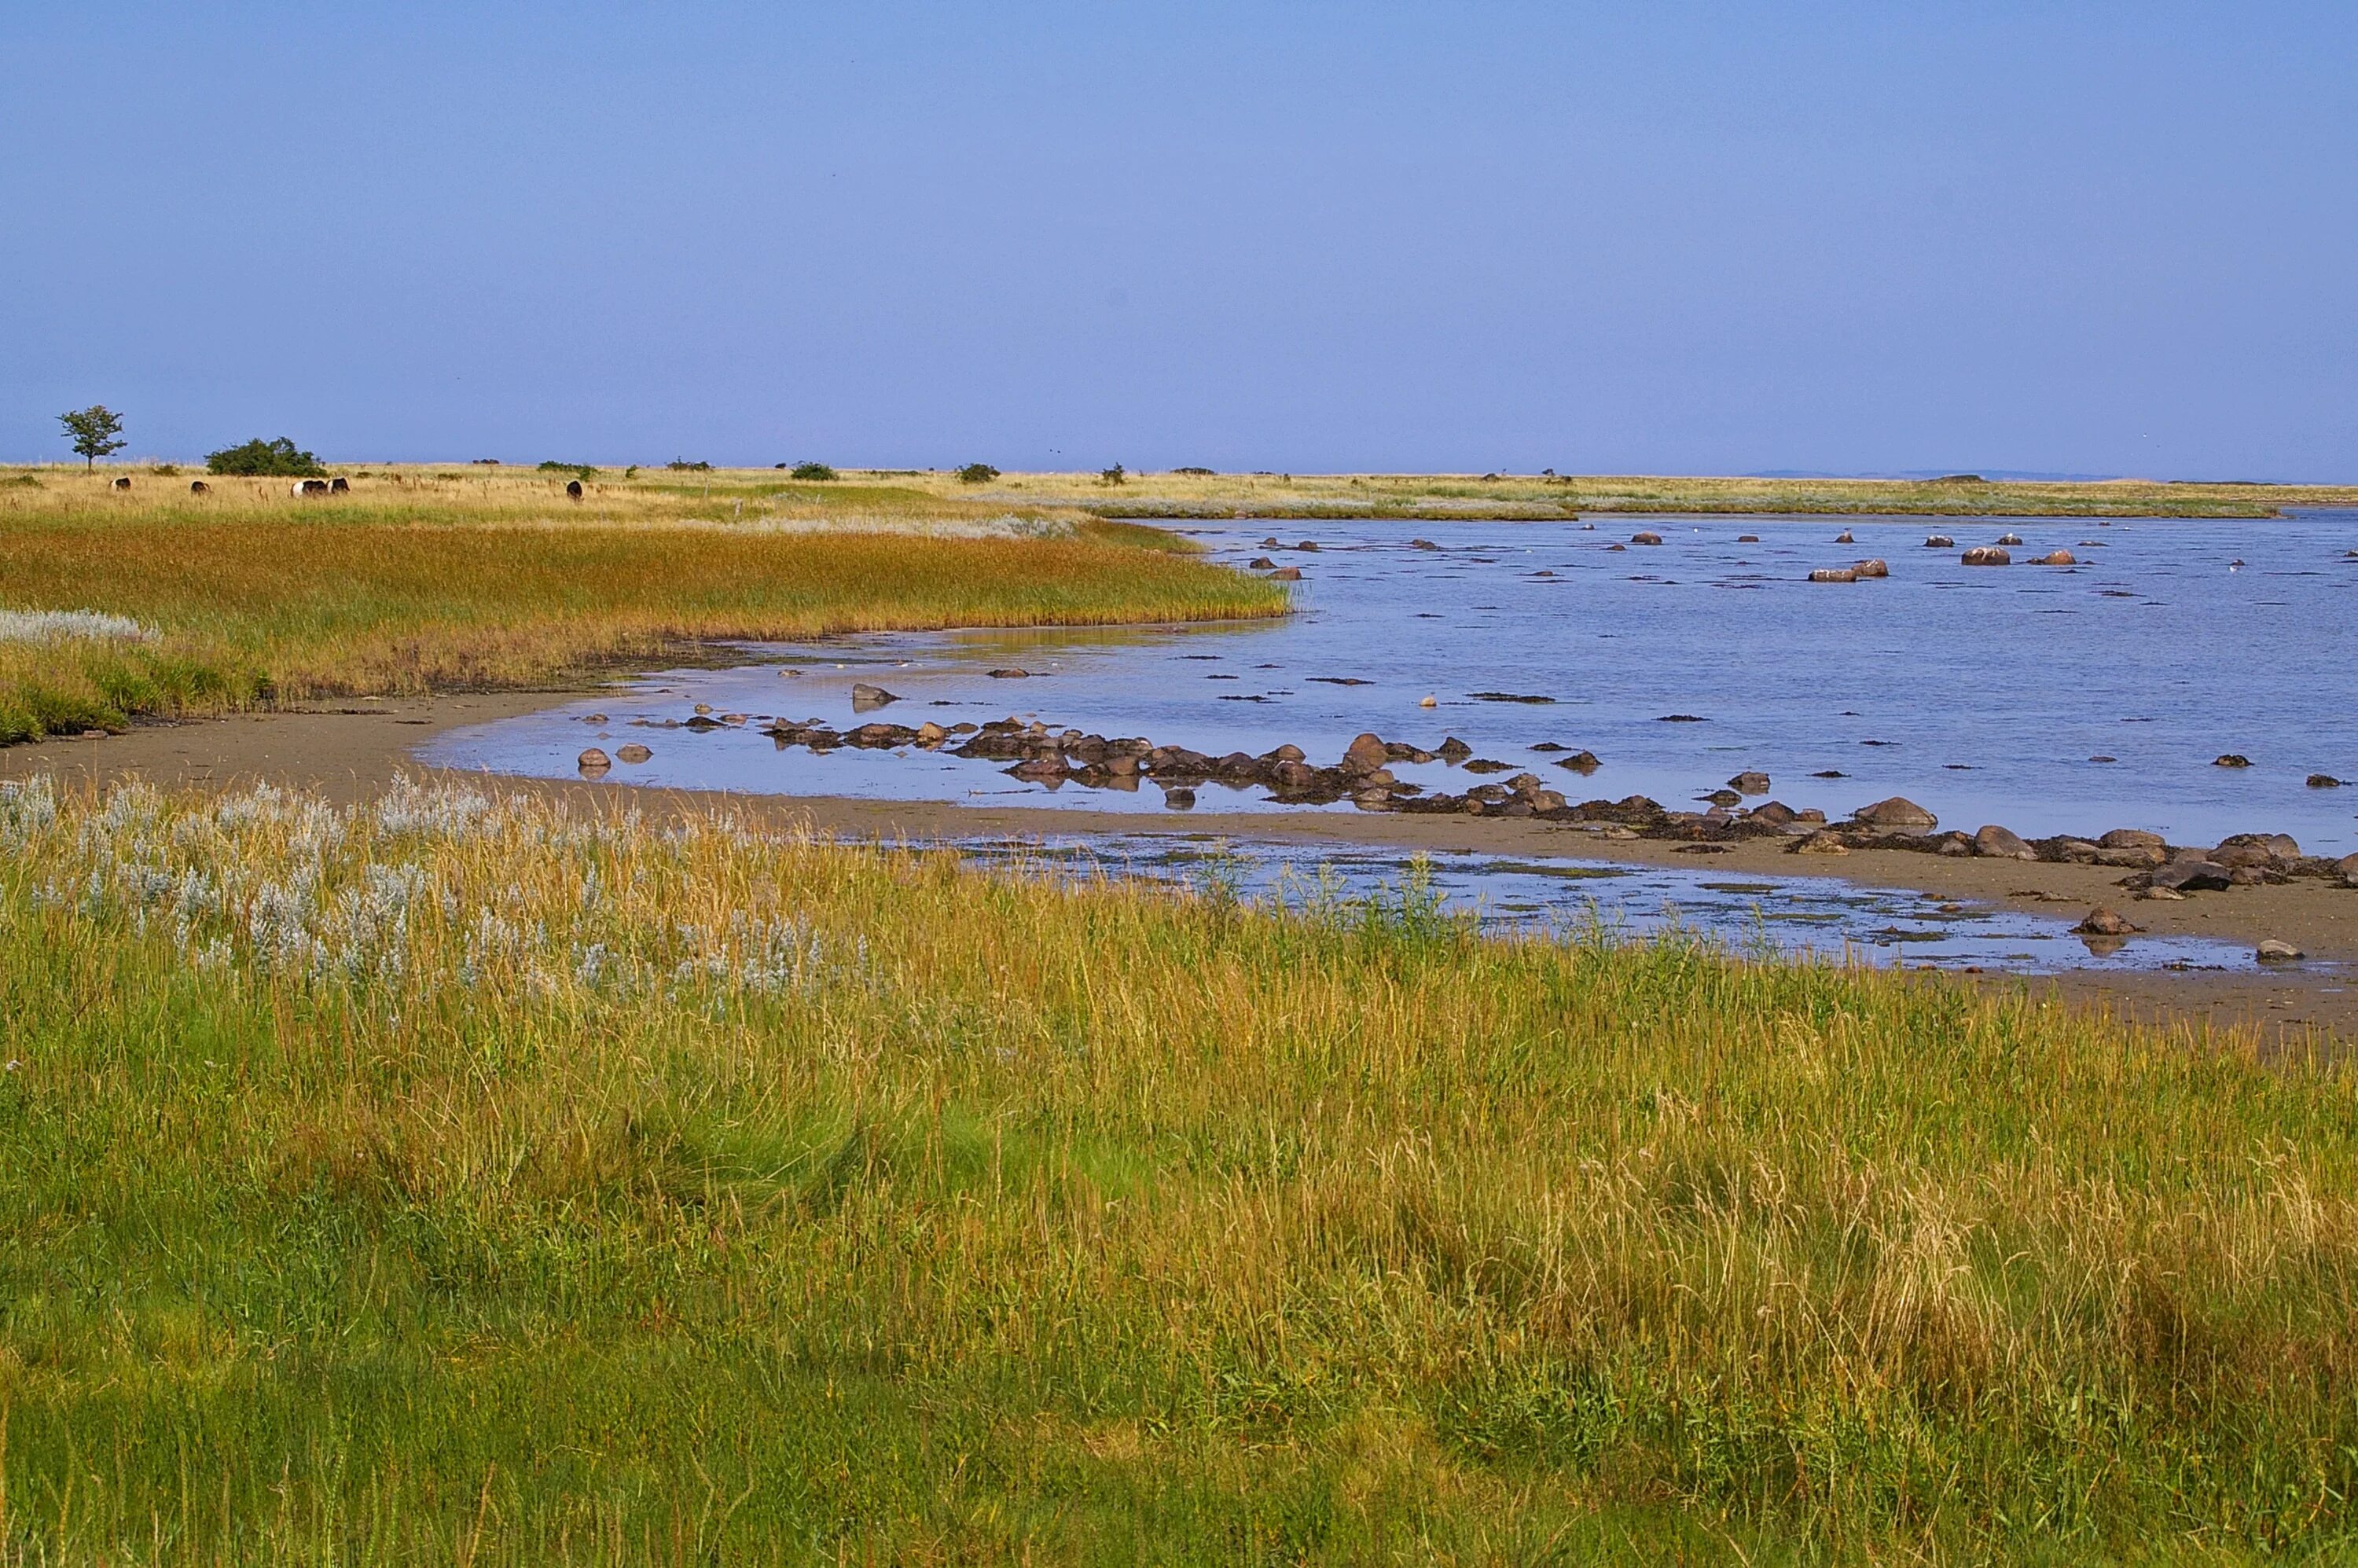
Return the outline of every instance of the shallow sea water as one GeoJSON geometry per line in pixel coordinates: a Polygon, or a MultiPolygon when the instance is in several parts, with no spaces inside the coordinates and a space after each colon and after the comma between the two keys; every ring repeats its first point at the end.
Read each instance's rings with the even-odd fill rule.
{"type": "MultiPolygon", "coordinates": [[[[1956,827],[1999,822],[2028,837],[2136,826],[2203,845],[2241,830],[2290,831],[2313,854],[2358,850],[2358,787],[2309,788],[2311,773],[2358,776],[2358,513],[2314,511],[2268,521],[1725,517],[1599,518],[1585,523],[1239,522],[1189,530],[1217,560],[1271,559],[1303,568],[1296,614],[1282,622],[1206,627],[867,636],[748,651],[757,662],[727,670],[665,672],[609,695],[441,737],[424,755],[437,765],[566,777],[585,744],[647,743],[655,755],[611,776],[661,786],[1136,811],[1178,827],[1157,790],[1051,789],[1009,778],[994,764],[936,754],[781,750],[750,725],[699,733],[675,728],[698,704],[760,718],[955,722],[1011,716],[1221,753],[1293,743],[1325,762],[1363,730],[1432,748],[1448,734],[1579,799],[1645,794],[1677,808],[1746,769],[1771,775],[1770,797],[1840,817],[1874,799],[1906,794],[1956,827]],[[1889,579],[1812,585],[1807,572],[1873,557],[1889,564],[1889,579]],[[1960,551],[2011,532],[2024,539],[2006,568],[1963,567],[1960,551]],[[1603,765],[1585,776],[1552,767],[1545,741],[1595,752],[1603,765]],[[901,701],[855,714],[852,682],[885,685],[901,701]],[[2080,558],[2072,568],[2022,564],[2060,547],[2080,558]],[[2250,768],[2216,767],[2223,753],[2248,756],[2250,768]]],[[[1295,811],[1216,784],[1197,791],[1202,809],[1295,811]]],[[[1394,771],[1428,787],[1461,790],[1475,780],[1439,763],[1394,771]]]]}

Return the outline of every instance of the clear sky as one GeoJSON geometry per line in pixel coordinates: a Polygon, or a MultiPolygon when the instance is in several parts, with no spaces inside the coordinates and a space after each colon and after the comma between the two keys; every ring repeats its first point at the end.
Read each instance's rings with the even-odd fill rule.
{"type": "Polygon", "coordinates": [[[66,458],[54,414],[101,400],[128,414],[131,454],[185,459],[246,437],[287,435],[329,458],[945,465],[1706,472],[1994,470],[2358,481],[2358,5],[2108,4],[196,4],[130,0],[108,6],[0,5],[0,459],[66,458]]]}

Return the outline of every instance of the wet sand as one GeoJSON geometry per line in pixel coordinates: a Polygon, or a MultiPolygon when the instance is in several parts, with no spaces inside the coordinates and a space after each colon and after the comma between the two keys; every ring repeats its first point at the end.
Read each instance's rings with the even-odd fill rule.
{"type": "MultiPolygon", "coordinates": [[[[2195,895],[2182,902],[2136,902],[2116,885],[2118,869],[1861,850],[1842,857],[1792,856],[1778,842],[1738,842],[1705,857],[1671,842],[1605,838],[1569,824],[1313,810],[1245,814],[1206,809],[1146,818],[1086,808],[999,808],[930,803],[650,790],[622,784],[501,778],[503,788],[602,804],[630,803],[655,814],[729,808],[832,834],[895,839],[1172,831],[1303,844],[1343,843],[1604,861],[1708,866],[1739,875],[1827,877],[2076,919],[2095,904],[2110,905],[2155,934],[2199,936],[2250,947],[2271,936],[2290,942],[2335,971],[2292,967],[2264,974],[2070,972],[2031,980],[1993,977],[2157,1022],[2258,1024],[2273,1033],[2319,1031],[2358,1041],[2358,992],[2344,979],[2358,976],[2358,891],[2310,880],[2195,895]]],[[[126,734],[0,749],[0,779],[49,773],[67,785],[142,778],[163,786],[238,787],[265,781],[306,788],[343,803],[373,797],[397,774],[477,778],[421,767],[411,752],[436,732],[525,713],[582,694],[572,689],[359,701],[334,707],[140,726],[126,734]]]]}

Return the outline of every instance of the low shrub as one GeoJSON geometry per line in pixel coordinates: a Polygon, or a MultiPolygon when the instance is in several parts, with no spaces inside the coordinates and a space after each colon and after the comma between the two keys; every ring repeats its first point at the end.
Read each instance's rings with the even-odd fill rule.
{"type": "Polygon", "coordinates": [[[327,470],[312,452],[298,449],[288,438],[282,437],[271,441],[258,438],[207,454],[207,470],[215,475],[258,477],[323,477],[327,470]]]}

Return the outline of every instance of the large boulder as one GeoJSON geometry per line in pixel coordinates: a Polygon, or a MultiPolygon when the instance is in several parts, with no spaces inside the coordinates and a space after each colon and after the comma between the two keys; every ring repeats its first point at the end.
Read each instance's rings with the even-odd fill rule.
{"type": "Polygon", "coordinates": [[[1978,546],[1964,550],[1962,558],[1962,564],[1974,567],[2004,567],[2012,564],[2008,550],[1996,546],[1978,546]]]}
{"type": "Polygon", "coordinates": [[[1938,819],[1934,814],[1905,797],[1893,796],[1859,809],[1855,815],[1855,820],[1861,825],[1885,830],[1906,832],[1929,832],[1937,827],[1938,819]]]}
{"type": "Polygon", "coordinates": [[[2010,830],[2000,825],[1985,825],[1974,834],[1972,841],[1973,853],[1978,857],[2028,860],[2037,859],[2037,852],[2030,845],[2010,830]]]}
{"type": "Polygon", "coordinates": [[[2223,891],[2235,885],[2234,870],[2204,859],[2177,860],[2154,869],[2147,880],[2149,886],[2179,892],[2223,891]]]}
{"type": "Polygon", "coordinates": [[[2113,849],[2140,848],[2166,849],[2166,841],[2160,834],[2148,830],[2130,828],[2118,828],[2105,832],[2098,841],[2100,848],[2113,849]]]}
{"type": "Polygon", "coordinates": [[[1389,748],[1380,737],[1371,732],[1362,732],[1347,747],[1341,762],[1345,772],[1360,774],[1368,773],[1385,766],[1390,759],[1389,748]]]}
{"type": "Polygon", "coordinates": [[[851,689],[852,706],[856,711],[867,710],[900,700],[898,696],[881,687],[867,683],[855,683],[851,689]]]}
{"type": "Polygon", "coordinates": [[[2144,928],[2135,925],[2111,908],[2100,906],[2093,909],[2073,930],[2079,935],[2103,936],[2123,936],[2141,932],[2144,928]]]}

